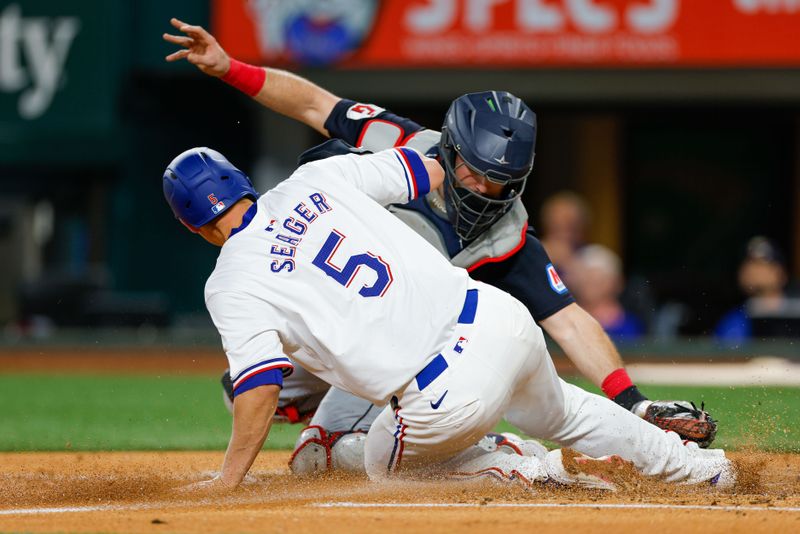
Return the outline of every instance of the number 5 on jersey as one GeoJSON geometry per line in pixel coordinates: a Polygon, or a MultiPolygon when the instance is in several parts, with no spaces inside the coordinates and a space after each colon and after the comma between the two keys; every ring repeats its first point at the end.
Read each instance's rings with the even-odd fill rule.
{"type": "Polygon", "coordinates": [[[359,294],[364,297],[383,297],[393,280],[390,267],[383,259],[369,252],[354,255],[349,258],[342,269],[333,264],[332,260],[338,248],[346,237],[334,229],[328,237],[321,249],[312,262],[316,266],[341,285],[349,287],[362,265],[373,270],[377,276],[376,281],[370,286],[365,285],[359,290],[359,294]]]}

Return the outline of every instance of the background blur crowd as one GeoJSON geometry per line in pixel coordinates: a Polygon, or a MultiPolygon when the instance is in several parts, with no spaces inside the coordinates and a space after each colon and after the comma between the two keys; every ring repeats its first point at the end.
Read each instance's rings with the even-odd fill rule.
{"type": "MultiPolygon", "coordinates": [[[[674,318],[675,304],[659,310],[658,304],[646,288],[626,283],[625,273],[620,255],[602,244],[587,242],[587,230],[591,222],[591,213],[585,201],[574,192],[561,191],[546,199],[541,208],[541,239],[550,257],[578,303],[596,319],[614,340],[624,342],[657,333],[661,336],[674,337],[678,335],[682,317],[674,318]]],[[[785,257],[771,240],[763,236],[754,236],[742,248],[742,259],[737,271],[741,302],[718,318],[712,334],[722,342],[736,344],[752,338],[800,337],[800,296],[789,279],[785,257]]]]}

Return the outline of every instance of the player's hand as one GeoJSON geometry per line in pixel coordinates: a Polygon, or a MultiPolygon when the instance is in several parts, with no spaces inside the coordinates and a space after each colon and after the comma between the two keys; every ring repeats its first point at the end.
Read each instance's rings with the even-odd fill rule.
{"type": "Polygon", "coordinates": [[[206,480],[182,486],[176,489],[176,493],[187,495],[195,495],[220,494],[229,493],[236,489],[238,485],[232,485],[224,481],[219,475],[209,480],[206,480]]]}
{"type": "Polygon", "coordinates": [[[173,17],[170,22],[173,26],[185,35],[179,35],[163,34],[163,39],[171,43],[184,47],[183,49],[166,56],[166,60],[170,62],[185,59],[196,66],[204,73],[216,77],[222,77],[227,73],[230,67],[230,58],[214,37],[201,27],[190,25],[173,17]]]}

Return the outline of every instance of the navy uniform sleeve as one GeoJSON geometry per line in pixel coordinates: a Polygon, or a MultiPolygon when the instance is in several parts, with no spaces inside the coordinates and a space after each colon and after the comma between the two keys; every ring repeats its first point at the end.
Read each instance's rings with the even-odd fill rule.
{"type": "Polygon", "coordinates": [[[574,299],[554,268],[541,242],[529,231],[524,246],[516,254],[501,262],[485,264],[471,272],[471,277],[506,291],[523,303],[537,322],[544,320],[573,302],[574,299]]]}
{"type": "Polygon", "coordinates": [[[371,104],[358,103],[351,100],[342,99],[334,107],[324,125],[332,138],[339,138],[356,147],[362,147],[375,152],[402,145],[408,137],[423,129],[419,124],[406,118],[398,116],[378,106],[371,104]]]}

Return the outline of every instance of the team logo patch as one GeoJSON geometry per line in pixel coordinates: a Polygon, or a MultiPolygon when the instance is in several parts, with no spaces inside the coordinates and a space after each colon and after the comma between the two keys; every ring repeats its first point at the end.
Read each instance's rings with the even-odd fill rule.
{"type": "Polygon", "coordinates": [[[385,109],[372,104],[357,103],[353,105],[347,110],[346,117],[352,120],[359,120],[373,118],[385,111],[385,109]]]}
{"type": "Polygon", "coordinates": [[[554,266],[551,263],[546,266],[546,274],[550,285],[553,290],[557,293],[562,294],[568,291],[566,286],[560,277],[554,266]]]}
{"type": "Polygon", "coordinates": [[[214,214],[218,214],[219,213],[226,208],[224,202],[220,201],[217,204],[213,205],[211,209],[214,214]]]}
{"type": "Polygon", "coordinates": [[[468,341],[467,339],[463,337],[459,337],[459,338],[453,349],[456,353],[462,353],[468,341]]]}

